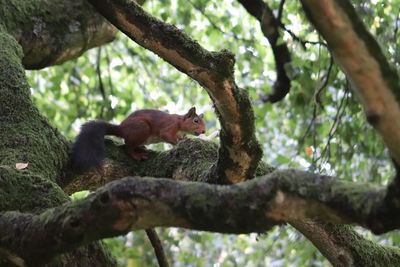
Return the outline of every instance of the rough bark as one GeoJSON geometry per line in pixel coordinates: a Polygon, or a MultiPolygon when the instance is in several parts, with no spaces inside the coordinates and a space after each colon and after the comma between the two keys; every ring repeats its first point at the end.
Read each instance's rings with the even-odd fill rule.
{"type": "Polygon", "coordinates": [[[114,39],[117,29],[109,23],[99,14],[84,0],[69,0],[65,1],[57,0],[52,1],[42,0],[10,0],[1,4],[0,13],[0,19],[5,25],[9,33],[14,36],[22,47],[24,55],[22,60],[23,64],[26,69],[37,69],[61,63],[79,56],[89,49],[106,43],[114,39]]]}
{"type": "MultiPolygon", "coordinates": [[[[309,219],[321,219],[332,222],[353,222],[378,232],[399,228],[397,192],[399,187],[394,183],[387,189],[348,183],[328,177],[290,170],[275,171],[268,176],[237,185],[223,187],[201,183],[187,183],[161,179],[128,178],[107,185],[85,199],[74,203],[67,202],[67,197],[56,184],[61,182],[68,183],[68,179],[57,179],[63,176],[61,169],[66,164],[68,147],[64,139],[48,124],[31,103],[21,61],[23,55],[19,46],[1,24],[0,33],[0,71],[0,126],[2,130],[0,139],[1,171],[0,255],[0,264],[34,264],[46,261],[61,253],[51,264],[59,266],[84,265],[114,265],[99,244],[87,245],[94,240],[127,232],[131,229],[143,229],[157,225],[185,227],[204,230],[236,233],[268,230],[273,225],[289,221],[327,255],[328,247],[340,251],[330,258],[332,263],[340,262],[355,266],[359,262],[372,265],[379,260],[393,266],[398,265],[399,253],[396,248],[386,248],[364,240],[346,226],[309,223],[309,219]],[[15,163],[28,163],[28,169],[16,170],[15,163]],[[325,237],[316,236],[315,232],[321,233],[325,237]],[[19,238],[15,237],[16,232],[22,233],[19,238]],[[84,244],[88,246],[75,249],[84,244]]],[[[249,153],[246,149],[254,145],[243,141],[253,140],[254,129],[242,129],[243,123],[248,117],[235,117],[249,102],[247,98],[241,100],[241,91],[237,89],[231,76],[233,67],[230,54],[226,52],[213,54],[203,50],[189,39],[180,39],[176,29],[153,20],[131,3],[137,22],[123,17],[121,23],[131,29],[145,31],[150,35],[139,35],[134,37],[146,47],[159,51],[167,60],[204,84],[215,102],[219,116],[225,121],[221,149],[215,145],[203,146],[208,155],[232,156],[237,161],[244,155],[227,155],[234,152],[249,153]],[[177,40],[177,55],[168,45],[173,41],[157,39],[154,34],[162,35],[163,30],[171,34],[177,40]],[[200,51],[193,55],[198,62],[194,64],[188,55],[195,52],[192,45],[200,51]],[[149,21],[154,22],[153,27],[146,28],[149,21]],[[229,63],[228,68],[222,67],[223,63],[229,63]],[[204,57],[217,65],[209,64],[204,57]],[[221,103],[228,103],[227,110],[221,103]]],[[[187,159],[178,146],[174,151],[166,152],[176,156],[177,160],[172,160],[170,166],[163,158],[163,153],[156,155],[148,162],[135,165],[134,172],[144,176],[148,173],[158,177],[174,177],[181,180],[196,177],[200,181],[212,181],[221,182],[218,172],[210,172],[217,159],[201,161],[200,156],[187,159]],[[139,166],[153,163],[151,172],[139,166]],[[189,168],[192,163],[196,168],[189,168]]],[[[236,167],[237,162],[231,159],[218,165],[221,172],[225,166],[233,173],[230,183],[254,176],[258,160],[246,161],[243,166],[236,167]]],[[[118,169],[118,163],[110,161],[107,177],[118,178],[133,171],[128,169],[118,169]]],[[[111,145],[109,156],[122,155],[119,148],[111,145]]],[[[77,185],[75,189],[82,185],[79,178],[72,177],[72,181],[68,186],[77,185]]],[[[94,189],[100,180],[91,180],[94,189]]],[[[114,13],[121,15],[126,11],[114,13]]]]}
{"type": "MultiPolygon", "coordinates": [[[[282,170],[268,176],[270,184],[264,188],[279,188],[279,194],[265,198],[276,199],[280,201],[272,202],[275,212],[270,212],[268,216],[272,216],[274,221],[287,221],[309,239],[327,258],[335,266],[353,266],[339,263],[347,262],[352,263],[356,266],[374,266],[377,257],[364,257],[369,253],[375,255],[379,254],[387,260],[398,261],[398,250],[393,248],[387,248],[366,240],[358,236],[356,232],[349,227],[341,225],[328,224],[321,221],[310,221],[310,219],[320,218],[326,221],[352,222],[359,220],[366,221],[360,225],[366,225],[371,215],[381,209],[371,204],[381,198],[381,208],[386,206],[383,199],[385,188],[380,188],[373,185],[345,182],[340,179],[302,172],[282,170]],[[334,232],[340,233],[340,239],[335,238],[334,232]],[[352,244],[345,244],[347,239],[352,244]],[[324,202],[327,206],[320,206],[324,202]],[[336,212],[334,206],[340,210],[336,212]]],[[[133,175],[159,177],[169,177],[175,180],[202,181],[211,179],[204,170],[207,166],[212,165],[218,155],[218,148],[216,144],[195,139],[181,141],[174,149],[160,153],[152,152],[149,161],[138,163],[129,159],[123,151],[122,147],[111,141],[107,141],[107,153],[109,157],[105,165],[103,173],[93,172],[76,178],[64,189],[70,192],[78,191],[89,188],[93,190],[104,184],[123,176],[133,175]]],[[[256,172],[256,176],[272,173],[275,169],[261,162],[256,172]]],[[[398,210],[392,210],[392,219],[396,216],[398,210]]],[[[374,227],[379,229],[380,224],[374,222],[374,227]]]]}
{"type": "Polygon", "coordinates": [[[302,220],[304,221],[293,221],[289,223],[306,236],[330,262],[334,266],[357,266],[361,267],[368,266],[400,266],[400,250],[396,248],[381,246],[369,240],[367,240],[354,231],[351,226],[343,225],[338,225],[330,223],[302,220]]]}
{"type": "Polygon", "coordinates": [[[113,24],[133,40],[145,48],[150,50],[157,54],[172,65],[198,82],[203,86],[212,99],[221,124],[221,143],[218,161],[215,167],[210,170],[210,176],[218,175],[220,183],[226,183],[230,184],[240,182],[254,177],[254,172],[263,152],[255,137],[254,116],[249,98],[246,92],[237,87],[233,75],[235,59],[233,54],[225,50],[217,52],[209,52],[177,28],[161,21],[147,14],[132,0],[91,0],[90,3],[113,24]]]}
{"type": "MultiPolygon", "coordinates": [[[[387,199],[388,191],[386,187],[368,184],[348,182],[342,179],[296,170],[275,170],[267,165],[261,164],[257,172],[258,175],[269,173],[269,175],[256,177],[257,183],[263,183],[259,180],[266,179],[263,188],[264,199],[275,199],[269,205],[276,210],[268,215],[276,221],[283,221],[307,219],[319,219],[330,222],[347,223],[354,223],[369,229],[377,233],[385,232],[400,228],[400,222],[396,219],[399,209],[388,204],[387,199]]],[[[169,151],[158,153],[154,152],[148,162],[144,163],[133,162],[124,155],[121,148],[113,147],[116,151],[108,153],[111,160],[107,162],[104,173],[94,172],[83,177],[78,177],[64,189],[70,192],[89,188],[94,190],[99,184],[98,180],[106,183],[119,177],[133,175],[157,177],[166,177],[178,180],[202,181],[211,179],[205,171],[198,171],[213,163],[217,156],[217,146],[200,140],[184,140],[176,147],[169,151]],[[118,165],[125,156],[126,164],[118,165]],[[192,151],[200,151],[193,155],[192,151]]],[[[251,191],[258,192],[254,187],[251,191]]],[[[113,145],[109,142],[109,147],[113,145]]]]}
{"type": "MultiPolygon", "coordinates": [[[[0,146],[0,157],[1,161],[0,170],[0,211],[15,210],[37,213],[51,207],[57,206],[68,201],[68,197],[57,184],[61,175],[61,171],[68,159],[67,153],[68,147],[66,140],[48,122],[35,107],[30,98],[30,90],[25,77],[22,62],[23,54],[22,49],[13,36],[7,33],[7,27],[0,22],[0,146]],[[16,163],[26,163],[26,167],[22,169],[17,168],[16,163]]],[[[102,247],[100,243],[94,243],[58,257],[48,266],[68,266],[100,264],[114,266],[115,262],[102,247]]],[[[0,263],[3,267],[24,264],[28,266],[39,266],[35,263],[28,262],[2,246],[0,250],[0,263]]],[[[18,232],[10,232],[2,235],[0,239],[6,238],[19,239],[18,232]]],[[[2,12],[9,6],[1,4],[2,12]]]]}
{"type": "MultiPolygon", "coordinates": [[[[194,138],[180,141],[174,148],[163,152],[149,151],[149,159],[143,162],[138,162],[131,159],[124,151],[123,145],[114,141],[106,139],[107,158],[103,165],[101,172],[94,170],[75,177],[73,173],[66,173],[66,176],[62,178],[62,184],[65,191],[71,193],[87,189],[93,191],[109,182],[128,176],[167,177],[175,180],[217,183],[219,180],[217,176],[211,176],[209,171],[215,164],[218,159],[218,153],[219,145],[213,142],[209,142],[199,139],[194,138]]],[[[260,162],[254,175],[259,176],[271,172],[274,168],[262,162],[260,162]]]]}
{"type": "Polygon", "coordinates": [[[69,249],[101,238],[123,234],[133,229],[144,229],[157,226],[171,226],[226,233],[266,232],[274,225],[290,222],[314,242],[324,254],[331,251],[328,258],[332,263],[345,262],[355,266],[372,266],[376,260],[364,258],[368,255],[378,255],[392,263],[400,261],[400,254],[397,248],[386,248],[365,240],[347,226],[310,222],[316,219],[338,223],[358,223],[365,226],[369,216],[368,212],[374,209],[376,205],[367,205],[381,199],[382,190],[365,186],[354,191],[354,185],[329,177],[293,170],[281,170],[240,184],[228,186],[219,186],[202,183],[176,181],[160,178],[127,178],[109,183],[85,199],[60,206],[37,215],[13,212],[1,213],[0,244],[17,255],[21,251],[31,251],[33,257],[47,258],[69,249]],[[30,236],[23,242],[10,238],[5,234],[20,231],[21,236],[30,236]],[[49,248],[42,246],[37,249],[37,237],[42,244],[49,244],[49,248]],[[59,233],[53,236],[52,231],[59,233]],[[20,224],[24,226],[22,230],[20,224]]]}

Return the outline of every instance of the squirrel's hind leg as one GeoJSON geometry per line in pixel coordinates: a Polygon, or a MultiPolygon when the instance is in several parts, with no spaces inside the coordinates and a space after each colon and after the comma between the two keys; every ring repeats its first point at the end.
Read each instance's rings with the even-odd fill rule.
{"type": "Polygon", "coordinates": [[[123,137],[125,141],[126,148],[126,152],[134,159],[140,161],[148,159],[148,153],[138,150],[138,147],[144,144],[151,135],[151,129],[149,125],[145,122],[140,120],[135,120],[130,122],[123,125],[123,131],[124,135],[123,137]]]}

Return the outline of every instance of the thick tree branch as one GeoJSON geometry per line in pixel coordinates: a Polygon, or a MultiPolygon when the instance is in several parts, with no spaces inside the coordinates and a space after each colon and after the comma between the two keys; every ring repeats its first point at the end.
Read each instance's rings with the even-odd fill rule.
{"type": "MultiPolygon", "coordinates": [[[[365,185],[355,189],[354,184],[329,177],[295,170],[283,170],[274,172],[266,176],[235,185],[227,186],[220,186],[201,183],[173,181],[169,179],[127,178],[112,182],[93,193],[85,199],[48,210],[39,215],[26,214],[15,212],[3,212],[0,216],[0,246],[14,254],[27,260],[45,259],[78,246],[101,238],[123,234],[133,229],[146,229],[158,226],[170,226],[225,233],[238,233],[263,232],[278,224],[300,220],[318,219],[338,223],[355,223],[375,231],[382,231],[388,217],[374,217],[381,208],[387,206],[384,201],[385,190],[365,185]],[[22,238],[16,239],[11,233],[20,232],[22,238]]],[[[395,229],[400,228],[400,221],[396,220],[395,229]]],[[[392,214],[400,213],[398,209],[390,210],[392,214]]],[[[386,227],[385,231],[393,230],[386,227]]]]}
{"type": "Polygon", "coordinates": [[[397,72],[390,66],[377,42],[366,29],[350,2],[346,0],[302,0],[303,7],[308,16],[319,32],[327,42],[327,44],[335,60],[346,74],[359,96],[364,107],[368,121],[372,124],[382,137],[397,163],[400,163],[400,82],[397,72]]]}
{"type": "Polygon", "coordinates": [[[207,51],[189,37],[173,26],[162,22],[146,14],[133,0],[89,0],[97,10],[113,24],[141,46],[152,51],[174,66],[200,83],[206,90],[214,104],[221,123],[221,144],[218,162],[212,173],[217,173],[220,183],[236,183],[253,177],[257,165],[261,157],[262,152],[254,133],[254,116],[251,104],[246,92],[238,88],[233,77],[234,57],[229,51],[211,52],[207,51]]]}
{"type": "Polygon", "coordinates": [[[367,240],[353,230],[351,226],[305,220],[303,221],[298,221],[290,221],[290,224],[306,236],[330,262],[334,266],[357,266],[361,267],[372,266],[396,266],[400,265],[400,250],[394,247],[390,248],[376,244],[373,241],[367,240]]]}
{"type": "MultiPolygon", "coordinates": [[[[280,22],[274,15],[269,6],[262,0],[238,0],[248,12],[260,22],[261,29],[264,35],[268,40],[271,46],[274,56],[277,73],[277,78],[274,84],[272,93],[265,98],[265,100],[273,103],[281,100],[290,92],[291,80],[287,75],[285,69],[285,64],[291,63],[291,58],[289,50],[285,42],[278,45],[279,38],[281,37],[279,32],[280,22]]],[[[283,0],[281,3],[283,9],[283,0]]],[[[281,8],[280,13],[281,15],[281,8]]]]}
{"type": "Polygon", "coordinates": [[[316,221],[306,220],[301,221],[293,220],[289,223],[298,230],[310,240],[318,249],[330,262],[334,266],[353,266],[354,262],[351,255],[351,252],[342,248],[334,243],[332,236],[330,236],[322,226],[324,224],[315,222],[316,221]]]}
{"type": "MultiPolygon", "coordinates": [[[[214,167],[215,163],[218,159],[218,154],[219,146],[215,143],[202,140],[198,138],[191,138],[180,141],[176,146],[169,150],[161,152],[150,151],[148,160],[139,162],[133,160],[125,153],[124,146],[116,143],[112,140],[106,139],[107,158],[101,171],[91,171],[75,177],[74,173],[69,173],[62,180],[62,188],[69,194],[83,190],[89,190],[93,191],[109,182],[128,176],[140,176],[163,177],[170,178],[175,180],[194,181],[212,183],[218,183],[218,177],[214,176],[210,176],[210,170],[214,167]]],[[[260,162],[256,170],[256,176],[260,176],[271,172],[276,169],[262,162],[260,162]]]]}
{"type": "MultiPolygon", "coordinates": [[[[1,128],[0,153],[2,160],[0,174],[2,178],[1,197],[2,210],[17,208],[35,213],[3,212],[0,216],[0,265],[6,257],[20,263],[21,257],[36,264],[52,256],[103,237],[116,235],[127,231],[132,227],[141,228],[157,225],[177,225],[214,231],[228,224],[227,231],[238,232],[245,231],[260,231],[284,220],[294,223],[297,219],[303,222],[309,218],[320,218],[327,221],[352,222],[368,227],[378,233],[399,227],[398,187],[395,180],[388,190],[368,188],[312,174],[280,171],[269,176],[236,186],[228,187],[215,187],[208,185],[186,184],[170,181],[165,185],[163,179],[129,179],[106,186],[85,200],[75,203],[69,203],[54,209],[44,210],[49,207],[59,205],[67,199],[59,189],[54,181],[66,159],[66,145],[62,137],[42,118],[29,99],[29,88],[23,76],[23,69],[20,63],[22,54],[16,42],[3,31],[0,35],[0,67],[3,74],[0,78],[0,124],[1,128]],[[19,171],[14,168],[16,162],[24,161],[29,160],[29,169],[19,171]],[[234,203],[235,195],[239,196],[239,206],[234,203]],[[223,211],[222,222],[218,221],[221,209],[223,211]],[[172,208],[174,212],[166,215],[165,211],[172,208]],[[212,198],[214,192],[223,199],[212,198]],[[21,233],[20,238],[15,238],[15,233],[21,233]],[[215,209],[222,204],[217,215],[215,209]],[[43,249],[36,245],[43,244],[43,249]],[[212,228],[214,221],[216,217],[217,221],[212,228]],[[199,223],[196,216],[200,216],[199,223]]],[[[72,257],[78,258],[83,266],[90,266],[83,263],[82,255],[92,256],[95,250],[100,265],[111,260],[94,244],[74,251],[75,254],[67,254],[62,262],[67,264],[73,262],[72,257]]],[[[357,239],[350,239],[351,230],[344,235],[336,230],[342,226],[330,226],[324,231],[337,246],[357,239]]],[[[183,179],[189,174],[182,168],[165,170],[183,179]]],[[[398,260],[398,250],[385,247],[379,256],[391,251],[398,260]]],[[[353,254],[363,255],[358,246],[347,246],[346,251],[357,251],[353,254]]],[[[214,77],[227,79],[223,71],[214,77]]],[[[213,180],[209,175],[214,172],[209,172],[206,181],[213,180]]],[[[240,94],[232,94],[234,99],[240,94]]],[[[231,129],[232,125],[222,126],[231,129]]],[[[320,225],[313,225],[314,229],[320,225]]]]}
{"type": "MultiPolygon", "coordinates": [[[[167,177],[178,180],[189,180],[206,181],[210,179],[204,169],[211,167],[217,155],[217,146],[200,140],[185,140],[172,150],[160,153],[154,153],[148,162],[137,163],[129,159],[120,148],[116,147],[109,141],[107,145],[111,160],[108,160],[103,174],[93,173],[83,177],[79,177],[66,187],[66,191],[71,192],[87,189],[95,190],[100,185],[125,175],[139,175],[144,176],[167,177]]],[[[296,187],[292,193],[318,201],[322,199],[332,201],[324,203],[330,207],[338,207],[343,212],[341,222],[346,222],[346,213],[360,218],[350,220],[371,229],[378,233],[397,228],[399,220],[397,217],[398,209],[395,205],[398,199],[392,186],[387,190],[381,189],[367,190],[366,185],[349,183],[338,181],[332,178],[326,178],[309,174],[312,176],[321,178],[315,178],[315,183],[301,182],[297,177],[289,178],[286,187],[296,187]],[[318,194],[312,195],[316,190],[318,194]],[[323,181],[330,181],[328,184],[323,181]]],[[[261,164],[257,175],[273,172],[273,168],[261,164]]],[[[281,220],[290,220],[290,215],[281,220]]],[[[282,209],[288,207],[282,205],[282,209]]]]}
{"type": "MultiPolygon", "coordinates": [[[[399,208],[396,203],[400,202],[397,186],[377,187],[372,185],[348,182],[326,176],[293,170],[289,171],[275,171],[269,177],[269,184],[266,188],[280,190],[279,196],[285,201],[280,202],[277,208],[281,212],[270,216],[277,216],[276,220],[285,221],[318,218],[333,222],[348,223],[354,223],[370,229],[376,233],[383,233],[400,227],[399,208]],[[291,211],[308,213],[311,206],[317,214],[304,216],[291,214],[291,211]]],[[[110,157],[116,161],[108,161],[102,175],[98,173],[79,177],[65,188],[69,192],[86,189],[95,190],[99,185],[99,181],[105,183],[125,175],[132,175],[163,177],[170,177],[177,180],[209,181],[208,172],[203,170],[211,167],[217,155],[217,146],[200,140],[185,140],[172,150],[160,153],[154,153],[148,162],[136,163],[132,161],[124,155],[121,149],[109,143],[108,146],[110,157]]],[[[258,171],[259,175],[273,172],[273,168],[260,164],[258,171]]]]}
{"type": "Polygon", "coordinates": [[[107,43],[114,39],[117,30],[101,16],[84,0],[70,0],[66,1],[56,0],[51,1],[43,0],[31,0],[27,1],[10,1],[6,4],[2,4],[0,11],[0,21],[5,24],[9,33],[14,36],[22,47],[24,54],[22,62],[26,69],[40,69],[51,65],[60,64],[66,61],[79,56],[87,50],[94,47],[107,43]]]}

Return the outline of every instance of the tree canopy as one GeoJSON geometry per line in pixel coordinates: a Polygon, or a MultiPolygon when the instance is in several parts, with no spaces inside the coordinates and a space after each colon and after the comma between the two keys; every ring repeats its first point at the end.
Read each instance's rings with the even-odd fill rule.
{"type": "Polygon", "coordinates": [[[398,245],[399,214],[400,112],[399,50],[400,4],[394,1],[303,0],[299,1],[228,1],[178,0],[156,1],[111,0],[67,1],[14,1],[1,4],[0,15],[0,163],[0,265],[25,266],[115,266],[153,266],[157,261],[141,230],[146,230],[157,254],[161,249],[152,228],[157,227],[170,266],[325,266],[328,262],[334,266],[398,266],[400,261],[398,245]],[[183,114],[192,106],[205,113],[206,137],[184,139],[173,147],[165,144],[151,145],[151,159],[141,162],[131,159],[124,151],[124,144],[118,139],[106,138],[107,157],[101,169],[76,175],[70,165],[71,144],[83,123],[94,118],[118,123],[135,110],[149,108],[183,114]]]}

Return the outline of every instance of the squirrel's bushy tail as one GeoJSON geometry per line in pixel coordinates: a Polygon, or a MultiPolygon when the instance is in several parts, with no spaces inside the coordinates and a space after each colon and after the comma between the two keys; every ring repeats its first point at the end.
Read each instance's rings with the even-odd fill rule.
{"type": "Polygon", "coordinates": [[[105,152],[104,135],[114,135],[118,136],[119,130],[119,126],[111,124],[107,122],[99,120],[90,121],[81,126],[81,131],[77,137],[73,145],[71,157],[71,162],[72,168],[75,173],[81,173],[91,168],[99,168],[105,158],[105,152]]]}

